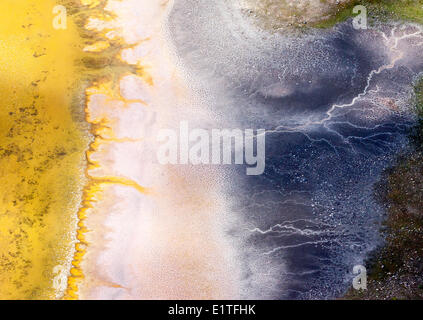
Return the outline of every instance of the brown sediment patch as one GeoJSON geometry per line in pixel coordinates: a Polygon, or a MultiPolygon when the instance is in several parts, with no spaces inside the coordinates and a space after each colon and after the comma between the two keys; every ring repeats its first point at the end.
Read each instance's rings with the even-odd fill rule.
{"type": "Polygon", "coordinates": [[[384,244],[372,254],[366,264],[369,272],[367,290],[357,291],[351,288],[344,298],[349,299],[379,299],[383,300],[400,299],[423,299],[423,178],[423,155],[420,151],[405,156],[399,160],[398,165],[388,171],[378,188],[378,192],[381,199],[386,206],[387,216],[384,222],[383,234],[386,236],[384,244]]]}
{"type": "Polygon", "coordinates": [[[297,1],[287,0],[239,0],[234,2],[237,7],[247,16],[253,19],[263,28],[269,30],[277,30],[282,28],[302,26],[310,24],[312,25],[318,22],[328,19],[334,12],[343,9],[348,4],[355,1],[347,0],[329,0],[325,1],[315,0],[301,0],[297,1]]]}

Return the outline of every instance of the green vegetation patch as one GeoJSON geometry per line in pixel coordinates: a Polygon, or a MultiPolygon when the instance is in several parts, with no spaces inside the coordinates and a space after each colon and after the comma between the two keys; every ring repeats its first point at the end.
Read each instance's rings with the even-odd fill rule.
{"type": "Polygon", "coordinates": [[[362,5],[366,7],[370,24],[373,21],[385,21],[389,20],[400,21],[408,21],[423,24],[423,0],[363,0],[361,1],[357,0],[343,5],[339,5],[334,11],[331,17],[315,24],[314,27],[321,28],[328,28],[333,26],[338,23],[342,22],[351,17],[355,16],[353,13],[353,8],[358,5],[362,5]]]}

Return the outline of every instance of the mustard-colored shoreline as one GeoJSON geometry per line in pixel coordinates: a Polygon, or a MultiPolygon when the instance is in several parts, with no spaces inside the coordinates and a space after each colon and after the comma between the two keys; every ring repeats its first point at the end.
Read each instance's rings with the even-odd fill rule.
{"type": "MultiPolygon", "coordinates": [[[[131,66],[120,59],[120,53],[123,48],[128,47],[118,36],[111,39],[106,35],[109,30],[93,30],[88,27],[88,19],[93,18],[109,23],[113,18],[112,13],[104,10],[108,0],[81,0],[84,10],[78,12],[80,31],[83,37],[87,40],[84,49],[85,55],[81,62],[88,69],[86,76],[90,82],[85,91],[85,106],[84,110],[85,122],[90,125],[90,132],[91,140],[86,155],[85,179],[86,183],[82,195],[82,202],[77,214],[78,222],[76,232],[77,241],[75,245],[70,274],[67,280],[67,287],[63,298],[69,300],[81,299],[80,286],[85,277],[83,270],[83,264],[89,245],[86,235],[88,231],[86,220],[94,206],[101,196],[105,185],[112,184],[119,184],[133,187],[144,194],[150,191],[134,182],[120,177],[106,177],[98,178],[90,176],[89,171],[100,165],[91,159],[91,155],[95,153],[102,141],[114,138],[108,127],[105,119],[99,122],[92,119],[88,107],[90,96],[100,92],[110,97],[116,97],[120,98],[119,81],[124,74],[135,74],[140,70],[135,66],[131,66]],[[111,133],[112,137],[108,137],[111,133]]],[[[67,0],[68,5],[75,5],[76,0],[67,0]]]]}
{"type": "Polygon", "coordinates": [[[83,234],[86,230],[84,226],[85,208],[90,201],[89,192],[92,186],[87,177],[87,153],[95,131],[85,117],[85,89],[96,79],[110,79],[115,82],[118,75],[128,68],[116,58],[120,49],[119,43],[105,42],[105,36],[84,28],[88,17],[104,15],[105,1],[91,0],[1,0],[0,5],[0,82],[1,86],[0,133],[0,299],[63,299],[66,287],[63,283],[68,278],[67,297],[77,298],[74,279],[82,276],[79,267],[86,245],[83,234]],[[52,20],[57,16],[52,9],[61,4],[66,8],[67,24],[65,29],[54,29],[52,20]]]}

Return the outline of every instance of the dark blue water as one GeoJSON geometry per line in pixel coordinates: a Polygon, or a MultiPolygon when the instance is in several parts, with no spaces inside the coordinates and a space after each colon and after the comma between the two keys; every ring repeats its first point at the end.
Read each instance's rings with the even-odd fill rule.
{"type": "Polygon", "coordinates": [[[418,45],[422,40],[422,33],[414,26],[381,25],[368,30],[354,31],[350,20],[330,30],[310,30],[304,33],[283,32],[270,34],[255,28],[226,6],[203,1],[176,2],[170,21],[170,29],[181,64],[190,75],[193,86],[214,115],[214,128],[265,128],[268,132],[266,138],[266,170],[262,176],[245,176],[245,168],[240,167],[229,172],[227,194],[232,204],[231,210],[237,218],[227,231],[237,245],[243,263],[242,298],[273,299],[307,299],[330,298],[341,296],[351,284],[353,266],[363,263],[367,255],[380,242],[379,227],[385,210],[374,198],[374,187],[384,169],[392,165],[397,154],[408,147],[407,133],[414,122],[414,115],[410,105],[413,81],[423,69],[423,55],[418,45]],[[394,42],[397,37],[405,37],[400,42],[394,42]]]}

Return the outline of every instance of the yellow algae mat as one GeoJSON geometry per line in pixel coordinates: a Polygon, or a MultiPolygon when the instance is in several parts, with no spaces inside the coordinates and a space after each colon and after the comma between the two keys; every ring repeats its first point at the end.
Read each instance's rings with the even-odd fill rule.
{"type": "Polygon", "coordinates": [[[67,279],[60,273],[69,270],[75,244],[76,216],[81,199],[84,176],[85,152],[88,141],[84,128],[82,74],[82,67],[77,62],[83,52],[83,40],[71,16],[67,15],[66,28],[61,28],[64,21],[55,20],[61,12],[54,9],[60,3],[52,0],[1,0],[0,8],[0,149],[0,299],[53,299],[60,296],[61,282],[67,279]]]}

